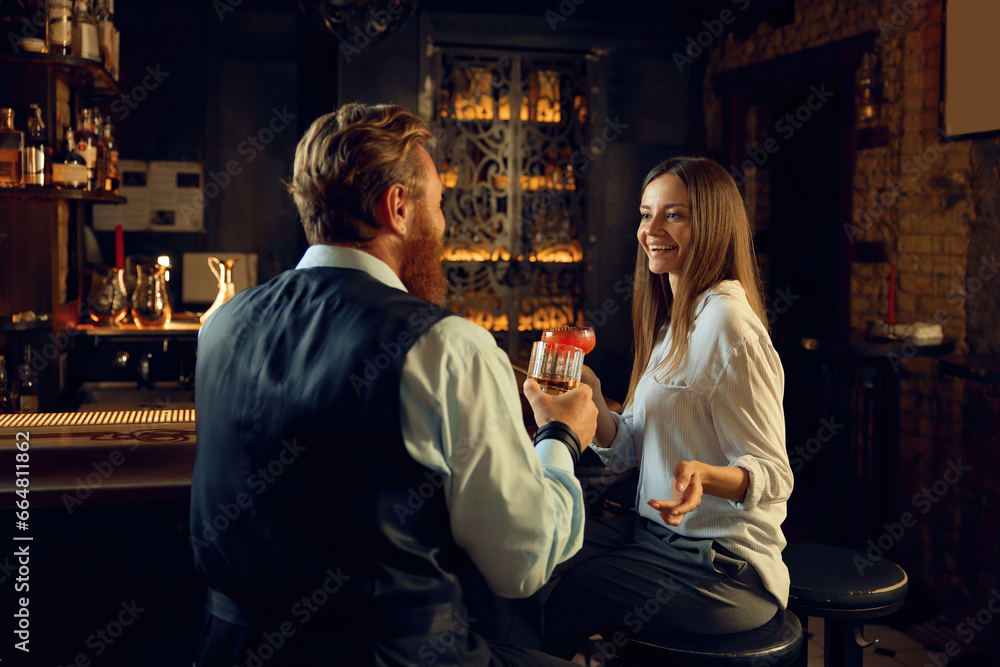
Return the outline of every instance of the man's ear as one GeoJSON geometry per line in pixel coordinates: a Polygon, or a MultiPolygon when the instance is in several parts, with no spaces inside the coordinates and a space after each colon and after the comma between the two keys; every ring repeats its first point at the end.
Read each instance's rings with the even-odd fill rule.
{"type": "Polygon", "coordinates": [[[412,201],[409,197],[405,186],[399,183],[395,183],[387,188],[379,198],[376,210],[376,214],[380,225],[392,233],[405,237],[412,201]]]}

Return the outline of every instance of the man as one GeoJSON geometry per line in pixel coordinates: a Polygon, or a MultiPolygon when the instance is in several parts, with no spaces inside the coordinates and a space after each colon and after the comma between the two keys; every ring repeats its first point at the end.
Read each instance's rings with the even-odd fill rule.
{"type": "Polygon", "coordinates": [[[523,387],[540,427],[534,448],[524,428],[511,365],[487,331],[444,310],[442,183],[423,144],[431,135],[422,119],[399,107],[349,104],[315,121],[298,145],[290,188],[311,245],[296,268],[259,287],[245,290],[212,315],[200,330],[197,373],[198,447],[192,485],[191,528],[196,567],[209,584],[206,624],[199,648],[198,667],[274,665],[567,665],[543,654],[498,643],[517,617],[479,613],[504,606],[469,597],[468,590],[490,590],[502,598],[525,598],[544,585],[556,564],[572,556],[582,543],[583,500],[572,466],[597,429],[591,390],[584,386],[558,397],[544,395],[533,381],[523,387]]]}

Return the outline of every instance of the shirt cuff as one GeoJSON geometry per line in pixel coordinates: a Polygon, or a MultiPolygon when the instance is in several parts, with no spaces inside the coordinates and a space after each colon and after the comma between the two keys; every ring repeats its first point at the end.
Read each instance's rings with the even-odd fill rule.
{"type": "Polygon", "coordinates": [[[754,483],[762,471],[759,462],[752,456],[746,455],[737,458],[730,463],[730,467],[738,467],[747,470],[749,474],[749,483],[742,501],[729,501],[735,509],[748,510],[755,508],[758,504],[763,490],[762,485],[754,483]]]}
{"type": "Polygon", "coordinates": [[[574,464],[572,456],[563,441],[555,438],[548,438],[542,440],[535,445],[535,449],[540,461],[544,465],[552,465],[571,473],[574,471],[574,464]]]}
{"type": "Polygon", "coordinates": [[[601,457],[602,461],[612,470],[616,472],[623,472],[634,465],[629,460],[631,440],[626,428],[622,426],[623,417],[617,413],[611,412],[616,424],[616,433],[615,437],[608,447],[601,447],[592,441],[589,447],[601,457]]]}

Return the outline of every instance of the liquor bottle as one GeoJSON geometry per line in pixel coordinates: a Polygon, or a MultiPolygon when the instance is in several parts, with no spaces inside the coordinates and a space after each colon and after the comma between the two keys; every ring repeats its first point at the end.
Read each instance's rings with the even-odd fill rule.
{"type": "Polygon", "coordinates": [[[52,177],[47,174],[49,159],[49,150],[46,144],[44,132],[45,128],[39,104],[30,104],[30,116],[28,120],[28,131],[24,153],[25,184],[29,186],[47,186],[52,177]]]}
{"type": "Polygon", "coordinates": [[[17,412],[17,405],[11,392],[7,375],[4,356],[0,354],[0,415],[13,414],[17,412]]]}
{"type": "Polygon", "coordinates": [[[9,188],[23,187],[22,153],[24,146],[24,132],[14,129],[14,110],[10,108],[1,108],[0,113],[0,187],[9,188]]]}
{"type": "Polygon", "coordinates": [[[74,139],[72,130],[67,126],[65,136],[65,140],[62,151],[53,156],[51,176],[53,185],[58,188],[70,188],[83,189],[87,186],[88,173],[85,159],[76,152],[74,139]]]}
{"type": "Polygon", "coordinates": [[[95,14],[98,27],[98,38],[101,57],[105,70],[110,73],[116,70],[116,64],[114,60],[114,0],[97,0],[97,7],[95,14]]]}
{"type": "Polygon", "coordinates": [[[107,171],[107,175],[105,185],[105,190],[111,192],[117,196],[120,192],[119,152],[117,143],[112,134],[113,126],[111,122],[111,117],[107,116],[103,125],[103,133],[102,142],[105,152],[107,171]]]}
{"type": "Polygon", "coordinates": [[[103,136],[103,116],[98,108],[91,108],[91,120],[90,131],[95,135],[95,146],[97,153],[97,159],[95,165],[94,181],[90,189],[97,191],[104,191],[106,182],[107,170],[107,156],[104,145],[103,136]]]}
{"type": "Polygon", "coordinates": [[[100,54],[97,24],[91,11],[90,0],[75,0],[72,18],[72,55],[93,60],[100,60],[100,54]]]}
{"type": "Polygon", "coordinates": [[[81,109],[77,129],[73,134],[76,150],[85,159],[88,173],[85,190],[92,191],[97,189],[97,180],[98,162],[101,157],[100,139],[94,131],[92,109],[81,109]]]}
{"type": "Polygon", "coordinates": [[[72,15],[73,5],[72,0],[48,0],[46,4],[46,38],[47,52],[51,54],[64,55],[71,55],[73,38],[72,21],[72,15]]]}
{"type": "Polygon", "coordinates": [[[37,413],[39,408],[38,387],[34,372],[31,368],[31,346],[26,344],[22,364],[18,367],[19,383],[18,410],[22,414],[37,413]]]}
{"type": "Polygon", "coordinates": [[[120,32],[117,28],[113,28],[113,50],[112,57],[114,69],[110,73],[112,77],[116,82],[119,80],[120,66],[120,32]]]}

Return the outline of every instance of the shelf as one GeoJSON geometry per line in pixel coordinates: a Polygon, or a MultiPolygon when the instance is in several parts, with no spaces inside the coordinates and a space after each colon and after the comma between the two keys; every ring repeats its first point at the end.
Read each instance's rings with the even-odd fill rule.
{"type": "MultiPolygon", "coordinates": [[[[160,234],[181,234],[185,233],[200,234],[208,233],[205,227],[196,228],[179,228],[167,226],[157,227],[152,226],[143,228],[127,228],[123,227],[123,232],[127,234],[149,233],[160,234]]],[[[101,228],[94,227],[93,231],[98,234],[109,234],[114,233],[115,229],[101,228]]]]}
{"type": "Polygon", "coordinates": [[[125,324],[115,327],[103,327],[90,324],[79,324],[74,327],[75,331],[85,336],[106,337],[130,337],[151,338],[167,336],[176,337],[192,336],[196,337],[201,325],[197,319],[173,321],[163,326],[150,328],[140,328],[133,324],[125,324]]]}
{"type": "Polygon", "coordinates": [[[76,189],[59,189],[52,187],[30,187],[0,189],[0,197],[47,199],[64,199],[85,201],[93,203],[120,204],[127,203],[127,199],[109,192],[88,191],[76,189]]]}
{"type": "Polygon", "coordinates": [[[32,331],[50,329],[52,328],[52,322],[50,318],[45,320],[40,320],[23,322],[15,322],[4,320],[0,322],[0,331],[32,331]]]}
{"type": "Polygon", "coordinates": [[[73,56],[38,53],[20,55],[0,54],[0,64],[8,64],[16,66],[38,67],[56,71],[67,79],[69,84],[94,99],[107,99],[119,97],[123,94],[116,83],[111,77],[100,62],[73,56]]]}

